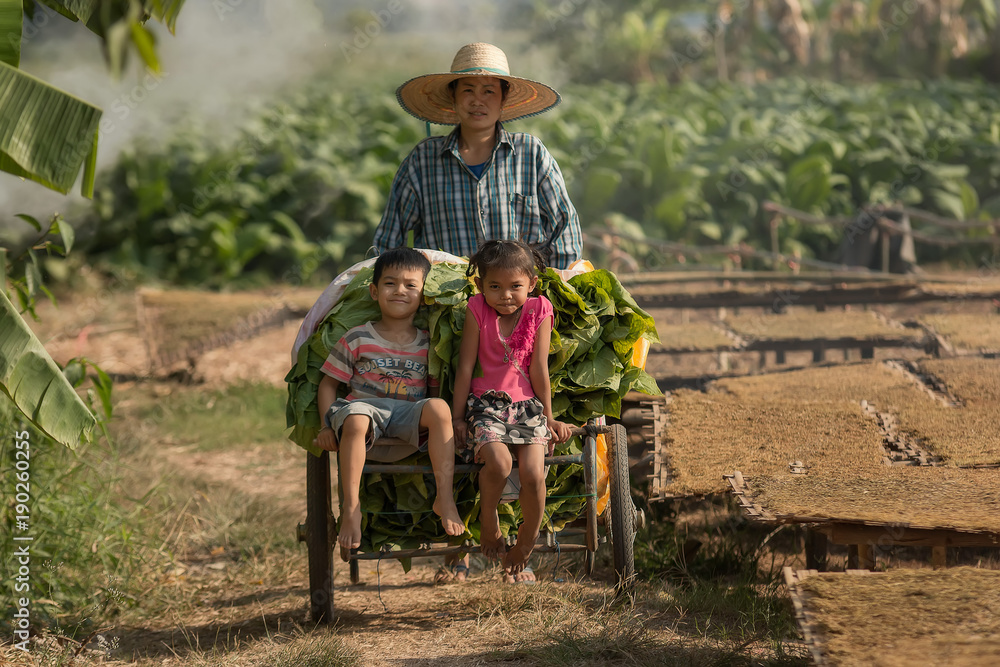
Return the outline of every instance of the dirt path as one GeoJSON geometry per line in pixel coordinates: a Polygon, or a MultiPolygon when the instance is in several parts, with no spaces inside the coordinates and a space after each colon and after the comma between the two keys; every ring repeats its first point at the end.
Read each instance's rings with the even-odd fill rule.
{"type": "MultiPolygon", "coordinates": [[[[308,563],[304,544],[241,554],[239,543],[211,548],[181,547],[165,561],[161,552],[152,561],[148,587],[112,627],[102,630],[105,646],[90,644],[76,664],[204,665],[351,664],[393,667],[443,667],[447,665],[630,664],[713,664],[730,654],[676,633],[681,620],[659,589],[635,607],[612,602],[608,570],[598,570],[599,580],[575,580],[582,567],[563,561],[557,572],[552,558],[539,558],[535,568],[542,581],[534,586],[500,584],[499,571],[476,559],[469,582],[434,585],[438,559],[417,560],[409,573],[395,560],[362,562],[360,585],[350,585],[348,567],[338,559],[335,564],[335,623],[317,629],[309,619],[308,563]],[[568,641],[584,658],[545,658],[547,652],[568,641]],[[338,652],[347,657],[343,663],[326,657],[338,652]]],[[[84,355],[110,371],[137,380],[156,397],[176,391],[210,391],[233,384],[251,382],[283,387],[298,321],[289,321],[246,340],[205,352],[185,363],[181,374],[149,373],[145,344],[134,320],[133,294],[117,292],[74,303],[36,328],[57,361],[84,355]]],[[[252,509],[266,506],[268,525],[260,524],[261,533],[288,542],[305,515],[305,453],[286,441],[206,450],[136,421],[144,446],[139,459],[150,473],[184,479],[192,489],[187,506],[181,498],[172,533],[236,520],[223,511],[239,512],[240,507],[215,508],[217,497],[252,509]]],[[[128,379],[117,386],[127,427],[132,385],[128,379]]]]}

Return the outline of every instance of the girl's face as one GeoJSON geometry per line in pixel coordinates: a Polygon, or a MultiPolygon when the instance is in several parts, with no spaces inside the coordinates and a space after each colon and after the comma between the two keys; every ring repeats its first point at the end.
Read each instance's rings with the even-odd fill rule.
{"type": "Polygon", "coordinates": [[[478,288],[483,295],[487,303],[501,315],[510,315],[516,312],[527,300],[530,293],[535,287],[538,280],[537,276],[528,274],[521,270],[515,269],[492,269],[482,278],[477,277],[475,281],[478,288]]]}

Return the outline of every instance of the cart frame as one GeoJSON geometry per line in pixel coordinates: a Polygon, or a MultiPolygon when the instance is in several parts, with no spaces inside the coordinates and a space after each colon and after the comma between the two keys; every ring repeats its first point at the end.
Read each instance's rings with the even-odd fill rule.
{"type": "MultiPolygon", "coordinates": [[[[581,464],[583,468],[586,503],[583,515],[559,531],[552,532],[543,530],[534,549],[535,553],[553,553],[586,552],[586,574],[593,574],[594,555],[601,543],[611,542],[617,593],[628,591],[635,577],[634,542],[636,532],[644,522],[644,515],[636,508],[630,493],[627,429],[622,424],[598,425],[592,418],[585,427],[573,428],[573,436],[581,436],[584,441],[582,454],[545,457],[545,465],[581,464]],[[605,512],[599,516],[597,512],[597,492],[596,439],[599,434],[607,435],[610,496],[605,512]],[[561,543],[556,536],[583,538],[583,543],[561,543]],[[600,535],[600,526],[605,528],[605,535],[600,535]]],[[[309,570],[310,610],[312,620],[317,623],[328,623],[334,619],[334,580],[333,561],[335,549],[336,523],[332,510],[332,479],[329,451],[318,456],[307,453],[307,522],[298,526],[298,539],[307,543],[309,570]]],[[[461,545],[444,545],[424,544],[417,548],[397,551],[351,552],[349,561],[351,583],[359,583],[359,560],[391,558],[399,559],[479,552],[480,546],[468,541],[461,545]]],[[[371,462],[364,465],[363,474],[378,473],[396,474],[433,472],[431,466],[407,465],[371,462]]],[[[482,464],[455,464],[455,474],[473,473],[482,468],[482,464]]]]}

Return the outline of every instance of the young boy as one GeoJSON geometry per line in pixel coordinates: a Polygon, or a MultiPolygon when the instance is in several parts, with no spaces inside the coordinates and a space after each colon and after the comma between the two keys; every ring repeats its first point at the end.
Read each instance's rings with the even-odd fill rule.
{"type": "Polygon", "coordinates": [[[382,318],[350,329],[331,351],[322,369],[324,374],[318,389],[318,406],[324,425],[315,442],[322,449],[339,452],[340,481],[342,488],[342,528],[338,537],[342,558],[347,561],[348,550],[361,547],[360,479],[368,450],[379,437],[399,438],[429,453],[438,492],[433,507],[448,535],[459,536],[466,530],[452,496],[455,452],[450,406],[442,398],[428,398],[429,387],[436,389],[436,381],[428,376],[429,333],[414,327],[413,320],[423,298],[423,285],[430,268],[428,258],[413,248],[397,248],[381,254],[375,263],[370,295],[379,305],[382,318]],[[341,382],[349,385],[349,395],[344,399],[335,398],[341,382]],[[426,444],[421,443],[420,430],[427,432],[426,444]]]}

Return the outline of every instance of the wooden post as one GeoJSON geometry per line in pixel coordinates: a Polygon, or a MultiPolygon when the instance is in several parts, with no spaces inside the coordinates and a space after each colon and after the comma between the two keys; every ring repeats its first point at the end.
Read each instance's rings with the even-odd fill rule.
{"type": "Polygon", "coordinates": [[[947,547],[942,545],[932,546],[932,564],[935,569],[942,569],[947,567],[947,547]]]}
{"type": "Polygon", "coordinates": [[[859,559],[859,545],[855,544],[851,544],[846,547],[848,551],[846,569],[858,569],[859,559]]]}
{"type": "Polygon", "coordinates": [[[719,370],[723,372],[727,372],[731,369],[730,364],[730,359],[728,351],[723,350],[719,352],[718,359],[719,370]]]}
{"type": "Polygon", "coordinates": [[[828,539],[826,534],[812,528],[808,528],[806,533],[805,546],[806,568],[823,572],[827,571],[828,565],[828,539]]]}
{"type": "Polygon", "coordinates": [[[773,254],[772,265],[775,270],[780,270],[780,265],[779,253],[780,245],[779,247],[778,227],[780,223],[780,217],[776,212],[772,217],[770,221],[771,250],[773,254]]]}
{"type": "MultiPolygon", "coordinates": [[[[786,359],[785,350],[779,349],[775,351],[775,363],[778,365],[782,365],[786,363],[786,359]]],[[[762,356],[765,353],[762,351],[762,356]]]]}
{"type": "Polygon", "coordinates": [[[881,227],[880,235],[881,247],[881,269],[882,273],[889,273],[890,261],[890,231],[885,227],[881,227]]]}
{"type": "Polygon", "coordinates": [[[869,543],[865,545],[859,545],[859,565],[858,569],[874,570],[876,563],[875,545],[869,543]]]}
{"type": "Polygon", "coordinates": [[[813,348],[813,363],[820,363],[824,361],[825,355],[825,348],[821,345],[813,348]]]}

